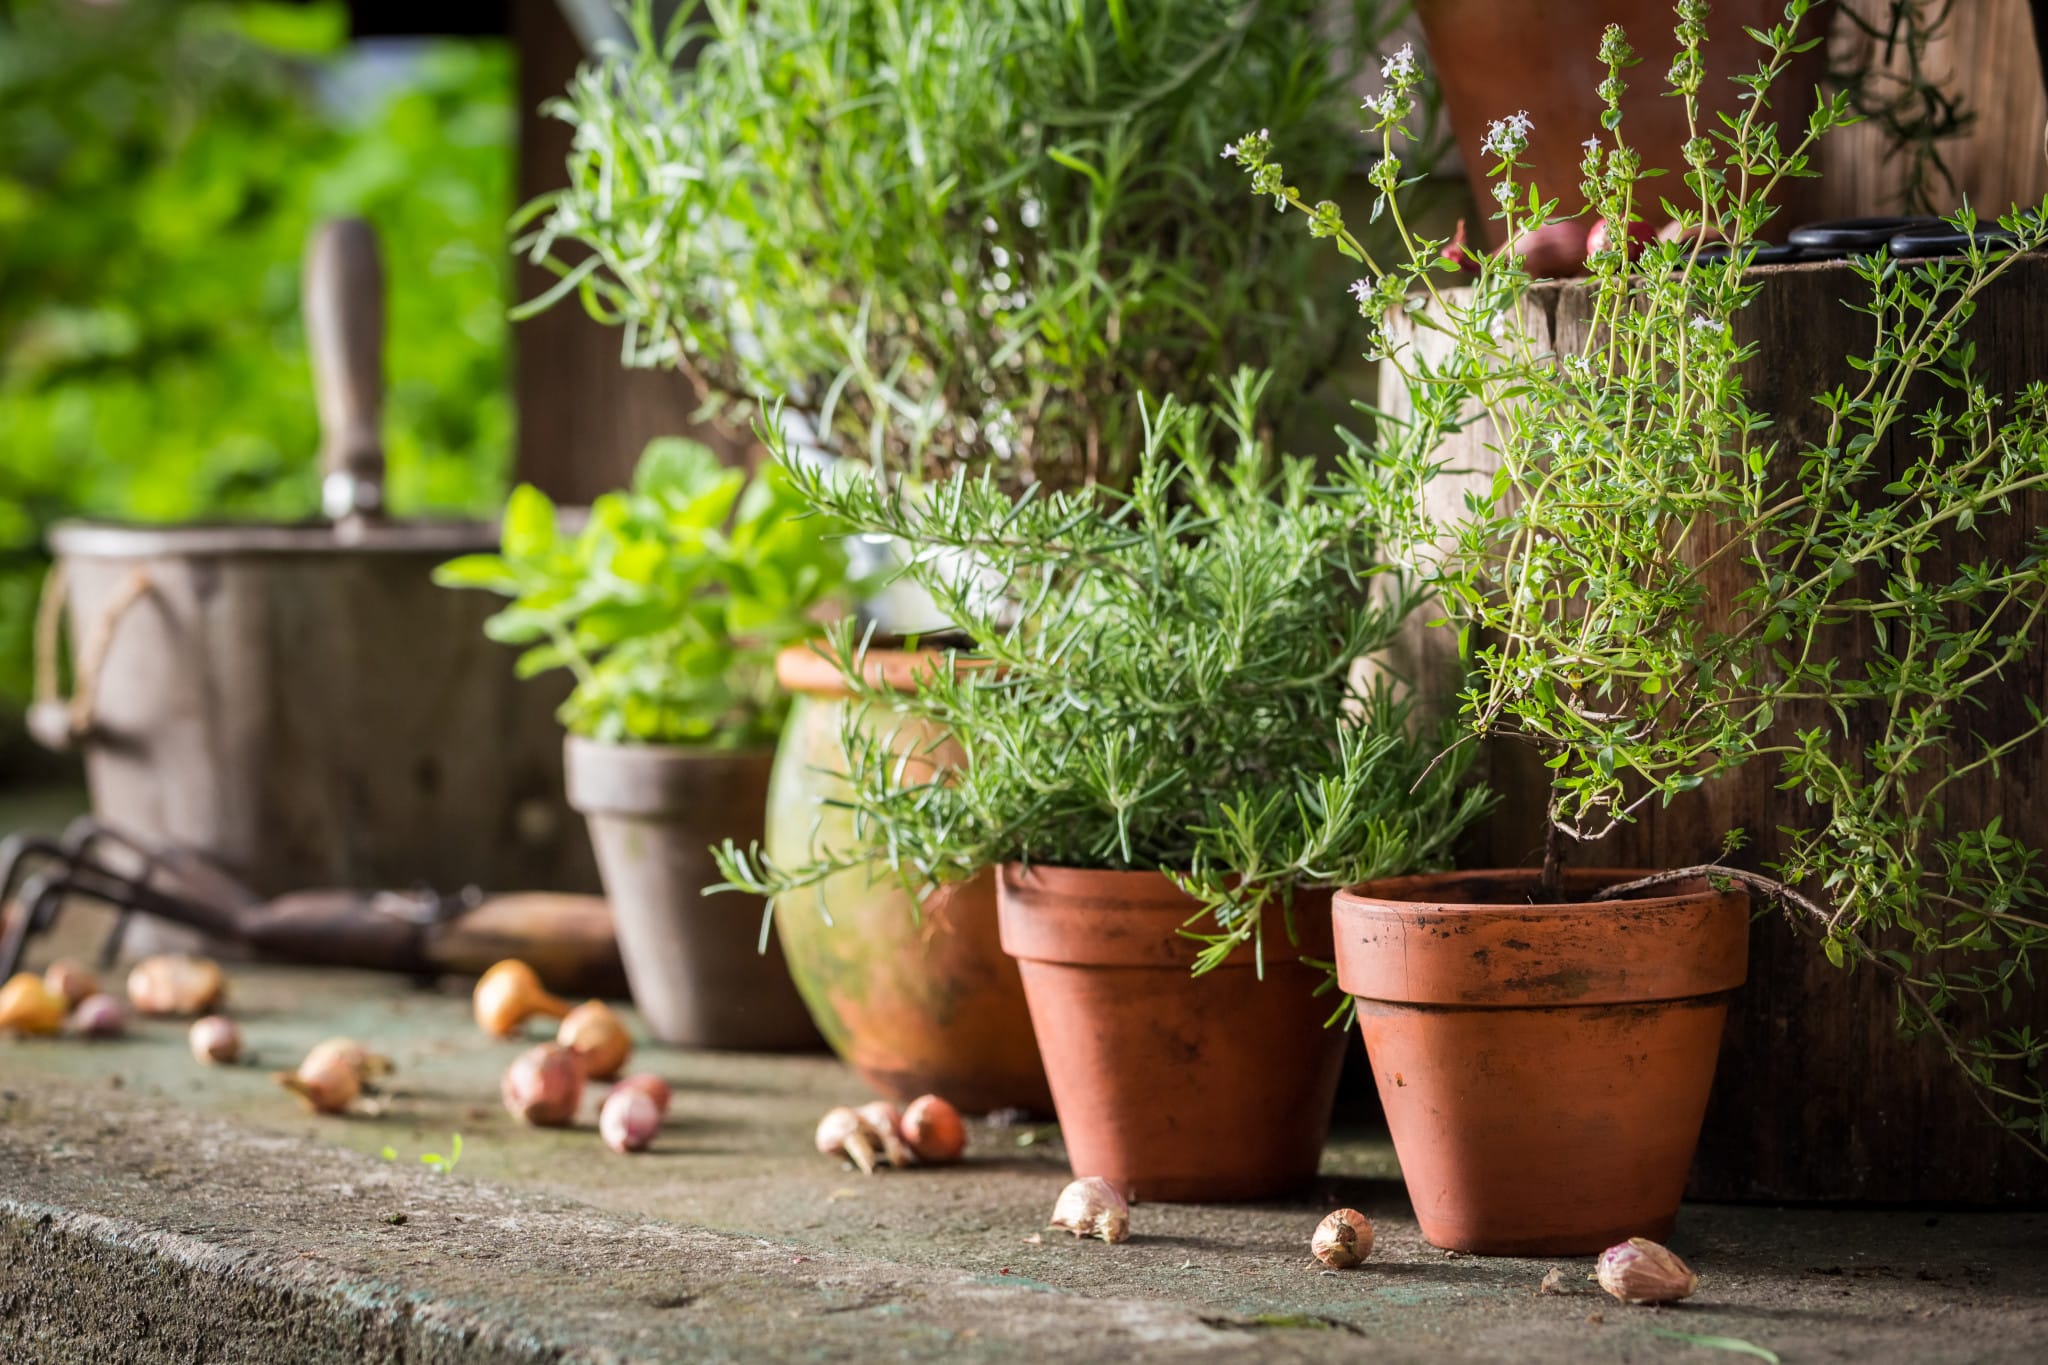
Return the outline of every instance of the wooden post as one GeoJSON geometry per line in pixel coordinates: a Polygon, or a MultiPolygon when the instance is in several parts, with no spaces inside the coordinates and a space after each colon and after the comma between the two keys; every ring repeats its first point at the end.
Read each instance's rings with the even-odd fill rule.
{"type": "MultiPolygon", "coordinates": [[[[1875,972],[1846,973],[1827,964],[1813,935],[1770,912],[1753,924],[1749,983],[1736,994],[1691,1188],[1694,1198],[1985,1204],[2048,1200],[2048,1166],[1990,1125],[1960,1073],[1935,1045],[1897,1036],[1893,992],[1875,972]]],[[[1773,418],[1787,471],[1799,445],[1825,429],[1813,396],[1855,377],[1842,360],[1868,348],[1867,321],[1843,306],[1866,289],[1845,263],[1764,268],[1765,287],[1734,323],[1740,340],[1759,347],[1744,376],[1751,404],[1773,418]]],[[[1775,787],[1776,765],[1759,761],[1642,818],[1602,844],[1570,850],[1580,865],[1658,868],[1712,860],[1727,829],[1742,828],[1751,838],[1734,862],[1755,869],[1784,855],[1788,842],[1777,828],[1812,818],[1775,787]]],[[[2048,374],[2047,258],[2019,261],[1983,298],[1970,330],[1986,387],[2006,393],[2048,374]]],[[[1475,867],[1531,865],[1540,848],[1547,773],[1521,745],[1501,744],[1488,754],[1489,778],[1503,798],[1469,854],[1475,867]]],[[[2048,744],[2007,761],[2000,777],[1974,784],[1947,802],[1951,828],[1971,828],[2001,814],[2006,832],[2038,848],[2048,848],[2048,744]]],[[[1585,344],[1592,290],[1582,281],[1537,285],[1526,304],[1535,341],[1567,355],[1585,344]]],[[[2024,719],[2024,697],[2048,704],[2048,638],[2003,680],[2004,699],[1968,723],[1989,732],[2024,719]]],[[[1463,434],[1448,453],[1467,474],[1441,479],[1431,498],[1440,516],[1457,515],[1461,483],[1488,480],[1498,461],[1484,427],[1463,434]]],[[[2028,507],[1957,551],[1976,556],[2013,554],[2048,513],[2048,496],[2036,495],[2028,507]]],[[[1439,678],[1456,663],[1450,632],[1417,627],[1406,641],[1410,667],[1439,678]]],[[[2018,992],[2010,1020],[2048,1025],[2048,985],[2018,992]]],[[[1398,376],[1382,373],[1381,405],[1399,417],[1407,410],[1398,376]]],[[[1894,469],[1909,460],[1907,423],[1891,435],[1894,469]]],[[[1862,735],[1844,734],[1842,752],[1860,752],[1862,735]]],[[[1780,715],[1781,729],[1821,720],[1780,715]]]]}

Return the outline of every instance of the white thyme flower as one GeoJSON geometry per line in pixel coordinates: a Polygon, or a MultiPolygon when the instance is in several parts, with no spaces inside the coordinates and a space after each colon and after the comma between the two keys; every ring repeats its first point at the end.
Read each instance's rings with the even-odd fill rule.
{"type": "Polygon", "coordinates": [[[1511,158],[1527,147],[1533,130],[1533,123],[1527,111],[1519,111],[1503,119],[1493,121],[1482,144],[1482,150],[1505,159],[1511,158]]]}
{"type": "Polygon", "coordinates": [[[1725,322],[1702,315],[1693,315],[1688,324],[1691,330],[1702,335],[1718,335],[1727,331],[1725,322]]]}
{"type": "Polygon", "coordinates": [[[1348,289],[1355,301],[1361,305],[1365,304],[1372,294],[1373,286],[1368,280],[1361,278],[1352,282],[1348,289]]]}
{"type": "Polygon", "coordinates": [[[1409,78],[1415,74],[1416,66],[1412,44],[1404,44],[1400,49],[1383,59],[1382,78],[1391,81],[1409,78]]]}
{"type": "Polygon", "coordinates": [[[1589,137],[1582,145],[1583,149],[1589,152],[1598,152],[1601,148],[1600,138],[1596,137],[1589,137]]]}
{"type": "Polygon", "coordinates": [[[1493,196],[1504,209],[1509,206],[1514,197],[1514,187],[1511,181],[1501,180],[1493,186],[1493,196]]]}

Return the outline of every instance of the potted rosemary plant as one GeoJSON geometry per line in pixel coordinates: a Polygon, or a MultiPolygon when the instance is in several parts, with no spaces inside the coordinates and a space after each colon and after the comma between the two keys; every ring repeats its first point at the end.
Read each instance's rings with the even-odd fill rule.
{"type": "Polygon", "coordinates": [[[959,474],[916,501],[869,481],[793,474],[808,499],[859,533],[897,535],[921,550],[910,567],[971,642],[932,661],[897,691],[871,681],[851,623],[828,646],[850,689],[901,726],[937,726],[958,751],[942,768],[881,725],[846,730],[853,841],[791,863],[730,843],[718,855],[732,886],[776,898],[875,859],[912,887],[945,889],[997,867],[1002,947],[1017,960],[1073,1169],[1150,1200],[1244,1200],[1278,1193],[1313,1176],[1325,1137],[1345,1034],[1325,1027],[1330,889],[1355,878],[1437,866],[1485,798],[1460,787],[1456,762],[1429,767],[1434,740],[1415,735],[1389,681],[1355,681],[1351,667],[1390,639],[1415,599],[1378,561],[1370,519],[1322,494],[1309,461],[1275,458],[1259,432],[1257,402],[1267,379],[1240,371],[1218,412],[1169,401],[1144,409],[1141,455],[1127,496],[1068,491],[1010,497],[991,482],[959,474]],[[966,551],[983,570],[961,574],[931,549],[966,551]]]}
{"type": "MultiPolygon", "coordinates": [[[[1709,1093],[1727,994],[1743,982],[1749,899],[1803,918],[1832,962],[1889,978],[1906,1028],[1931,1037],[1965,1068],[1999,1118],[2038,1147],[2048,1134],[2042,1039],[1998,1010],[2047,938],[2036,852],[1989,822],[1951,818],[2006,765],[2043,748],[2048,719],[2032,700],[1996,706],[2016,670],[2039,667],[2048,578],[2038,527],[2048,486],[2048,387],[1988,392],[1967,326],[1987,287],[2048,238],[2041,208],[2005,218],[2001,241],[1974,231],[1950,259],[1854,263],[1868,348],[1839,358],[1844,380],[1813,394],[1811,422],[1773,423],[1750,392],[1765,359],[1745,341],[1769,273],[1747,268],[1778,180],[1804,173],[1812,144],[1850,116],[1838,96],[1782,141],[1769,104],[1774,83],[1801,49],[1802,0],[1761,41],[1739,118],[1702,119],[1699,6],[1681,3],[1671,84],[1690,126],[1682,175],[1650,182],[1617,104],[1633,54],[1618,28],[1602,39],[1604,132],[1580,148],[1586,198],[1611,223],[1671,218],[1678,229],[1632,262],[1620,243],[1594,256],[1583,339],[1552,347],[1523,265],[1512,251],[1481,259],[1470,287],[1449,288],[1440,249],[1401,220],[1397,123],[1417,75],[1404,66],[1374,103],[1383,159],[1373,177],[1405,245],[1402,260],[1372,261],[1331,205],[1307,206],[1261,137],[1233,146],[1258,191],[1294,207],[1370,273],[1355,288],[1366,317],[1393,320],[1381,343],[1413,416],[1355,445],[1348,482],[1389,532],[1389,556],[1419,569],[1467,646],[1466,739],[1511,738],[1534,746],[1550,776],[1542,868],[1370,882],[1336,896],[1338,975],[1356,1004],[1423,1233],[1443,1246],[1501,1253],[1575,1253],[1670,1230],[1709,1093]],[[1570,853],[1753,762],[1776,768],[1782,858],[1743,867],[1739,833],[1701,821],[1694,865],[1637,872],[1571,865],[1570,853]],[[1447,515],[1431,489],[1450,475],[1445,443],[1476,423],[1499,464],[1447,515]]],[[[1521,153],[1544,129],[1510,117],[1486,140],[1506,237],[1539,231],[1556,208],[1522,178],[1521,153]]]]}
{"type": "Polygon", "coordinates": [[[717,878],[708,847],[723,839],[759,837],[774,746],[788,705],[772,666],[780,648],[820,632],[819,615],[845,584],[844,558],[825,518],[809,516],[780,468],[766,467],[751,480],[693,441],[651,442],[638,464],[632,489],[597,498],[578,530],[530,485],[515,489],[504,516],[501,553],[453,559],[435,574],[443,586],[486,589],[515,599],[485,627],[499,641],[528,646],[517,663],[522,676],[566,667],[577,681],[564,707],[568,799],[588,820],[634,998],[656,1038],[690,1046],[759,1050],[810,1047],[818,1042],[779,953],[763,943],[765,907],[702,899],[703,888],[717,878]]]}
{"type": "MultiPolygon", "coordinates": [[[[626,363],[683,370],[719,413],[746,422],[775,413],[779,440],[808,458],[843,457],[910,482],[969,467],[1010,486],[1121,485],[1129,478],[1137,391],[1186,391],[1245,360],[1275,371],[1275,393],[1291,400],[1313,387],[1356,319],[1306,286],[1314,247],[1242,197],[1217,153],[1223,111],[1259,100],[1278,133],[1316,150],[1296,172],[1333,190],[1349,168],[1347,78],[1313,0],[1145,0],[1059,8],[1025,0],[760,0],[743,5],[684,6],[662,27],[643,0],[630,13],[634,43],[584,70],[550,110],[575,128],[567,188],[528,206],[523,247],[560,274],[536,308],[573,296],[623,331],[626,363]]],[[[998,950],[991,879],[954,889],[942,913],[921,924],[894,879],[850,871],[781,905],[777,932],[822,1031],[870,1083],[903,1099],[935,1089],[966,1107],[1043,1107],[1045,1095],[1015,970],[998,950]]],[[[799,696],[771,791],[770,844],[796,855],[839,827],[839,729],[866,713],[810,654],[786,657],[783,679],[799,696]]],[[[868,607],[895,636],[946,625],[911,592],[868,607]]],[[[902,678],[920,662],[878,638],[864,656],[874,678],[902,678]]]]}

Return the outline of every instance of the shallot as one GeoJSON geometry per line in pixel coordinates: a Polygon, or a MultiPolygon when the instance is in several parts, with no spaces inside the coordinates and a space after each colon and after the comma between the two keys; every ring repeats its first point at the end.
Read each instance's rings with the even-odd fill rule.
{"type": "Polygon", "coordinates": [[[495,964],[479,978],[473,994],[473,1013],[478,1025],[488,1033],[501,1038],[513,1037],[528,1019],[537,1014],[559,1019],[570,1013],[569,1005],[545,991],[534,969],[518,959],[506,959],[495,964]]]}
{"type": "Polygon", "coordinates": [[[1617,1299],[1634,1304],[1655,1304],[1675,1301],[1689,1296],[1697,1289],[1698,1277],[1683,1260],[1663,1246],[1646,1238],[1635,1237],[1604,1250],[1596,1265],[1596,1274],[1601,1287],[1617,1299]]]}
{"type": "Polygon", "coordinates": [[[344,1066],[353,1073],[361,1090],[367,1092],[375,1090],[374,1082],[391,1071],[394,1067],[388,1057],[371,1052],[357,1041],[347,1038],[332,1038],[317,1044],[309,1053],[302,1067],[309,1066],[320,1069],[330,1064],[344,1066]]]}
{"type": "Polygon", "coordinates": [[[561,1021],[556,1041],[576,1054],[589,1079],[607,1080],[617,1076],[631,1053],[632,1043],[624,1024],[610,1007],[598,1000],[590,1000],[570,1011],[561,1021]]]}
{"type": "Polygon", "coordinates": [[[614,1094],[624,1091],[637,1091],[646,1095],[656,1106],[660,1117],[666,1119],[671,1103],[671,1087],[660,1078],[649,1073],[637,1073],[623,1078],[614,1084],[610,1093],[614,1094]]]}
{"type": "Polygon", "coordinates": [[[1370,1256],[1375,1238],[1373,1226],[1368,1218],[1354,1209],[1342,1208],[1326,1216],[1317,1227],[1311,1240],[1311,1251],[1317,1260],[1334,1269],[1347,1269],[1357,1266],[1370,1256]]]}
{"type": "Polygon", "coordinates": [[[137,1010],[148,1015],[200,1015],[216,1010],[226,995],[226,981],[220,966],[211,959],[182,954],[146,957],[131,970],[127,980],[128,997],[137,1010]]]}
{"type": "Polygon", "coordinates": [[[859,1107],[856,1112],[873,1128],[880,1140],[884,1161],[889,1165],[900,1169],[915,1164],[916,1157],[901,1133],[902,1115],[893,1104],[885,1100],[876,1100],[859,1107]]]}
{"type": "Polygon", "coordinates": [[[948,1164],[960,1160],[966,1145],[966,1131],[960,1115],[954,1105],[935,1095],[924,1095],[912,1101],[903,1113],[900,1130],[904,1139],[919,1161],[934,1164],[948,1164]]]}
{"type": "Polygon", "coordinates": [[[195,1059],[202,1063],[217,1064],[233,1063],[239,1058],[242,1046],[241,1030],[233,1020],[223,1016],[211,1015],[195,1021],[188,1033],[188,1044],[195,1059]]]}
{"type": "Polygon", "coordinates": [[[73,1033],[83,1038],[106,1038],[118,1036],[125,1030],[127,1013],[121,1002],[111,995],[101,993],[90,995],[83,999],[71,1013],[68,1026],[73,1033]]]}
{"type": "Polygon", "coordinates": [[[326,1043],[311,1051],[294,1072],[273,1072],[275,1082],[297,1095],[309,1111],[324,1114],[344,1113],[360,1094],[362,1088],[360,1071],[345,1052],[326,1043]]]}
{"type": "Polygon", "coordinates": [[[85,999],[99,992],[99,984],[95,974],[67,958],[54,961],[45,971],[43,977],[46,986],[63,1000],[66,1009],[72,1009],[85,999]]]}
{"type": "Polygon", "coordinates": [[[61,1030],[65,1016],[64,999],[49,988],[43,978],[32,973],[22,972],[9,979],[0,989],[0,1031],[11,1031],[25,1035],[55,1034],[61,1030]]]}
{"type": "Polygon", "coordinates": [[[1120,1243],[1129,1240],[1129,1206],[1123,1196],[1107,1181],[1099,1177],[1086,1177],[1071,1181],[1059,1196],[1048,1225],[1068,1231],[1078,1238],[1096,1236],[1108,1243],[1120,1243]]]}
{"type": "Polygon", "coordinates": [[[641,1151],[650,1145],[660,1125],[661,1115],[654,1101],[644,1090],[615,1088],[605,1099],[599,1114],[599,1133],[608,1147],[622,1154],[641,1151]]]}
{"type": "Polygon", "coordinates": [[[865,1174],[872,1176],[882,1138],[869,1119],[851,1107],[841,1106],[831,1110],[821,1119],[815,1134],[815,1146],[820,1153],[830,1156],[846,1156],[865,1174]]]}
{"type": "Polygon", "coordinates": [[[557,1044],[540,1044],[523,1053],[507,1070],[501,1082],[501,1097],[508,1112],[531,1125],[561,1127],[571,1123],[580,1105],[585,1076],[581,1061],[567,1048],[557,1044]]]}
{"type": "Polygon", "coordinates": [[[1585,240],[1584,257],[1589,260],[1616,244],[1625,244],[1627,261],[1632,262],[1640,258],[1646,249],[1658,240],[1658,229],[1643,220],[1634,220],[1627,223],[1624,230],[1618,233],[1605,217],[1593,221],[1585,240]]]}
{"type": "Polygon", "coordinates": [[[1583,273],[1587,256],[1588,229],[1582,221],[1567,219],[1548,223],[1541,228],[1517,234],[1509,245],[1510,252],[1521,259],[1525,270],[1533,278],[1570,278],[1583,273]]]}

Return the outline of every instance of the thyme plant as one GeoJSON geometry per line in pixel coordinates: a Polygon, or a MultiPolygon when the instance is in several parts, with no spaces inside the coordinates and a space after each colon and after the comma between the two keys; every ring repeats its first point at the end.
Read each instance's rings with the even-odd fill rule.
{"type": "MultiPolygon", "coordinates": [[[[1216,408],[1144,404],[1137,475],[1128,495],[1032,489],[1013,499],[988,478],[957,474],[916,499],[874,483],[791,468],[804,497],[858,533],[896,535],[924,552],[908,569],[970,637],[906,697],[855,681],[861,703],[935,725],[958,746],[958,763],[941,771],[930,748],[908,748],[887,726],[843,728],[854,842],[791,868],[729,844],[718,855],[730,886],[771,898],[851,867],[878,864],[913,888],[930,889],[1006,861],[1167,872],[1201,902],[1187,931],[1205,943],[1197,971],[1214,967],[1290,905],[1291,892],[1442,865],[1457,834],[1483,809],[1485,793],[1461,786],[1455,763],[1426,772],[1440,737],[1416,735],[1390,681],[1357,682],[1351,665],[1385,647],[1418,598],[1378,560],[1372,517],[1316,487],[1312,461],[1276,457],[1259,432],[1258,403],[1272,376],[1240,371],[1216,408]]],[[[861,642],[844,625],[831,646],[848,679],[858,680],[861,642]]]]}
{"type": "MultiPolygon", "coordinates": [[[[1311,0],[703,0],[658,27],[643,0],[630,11],[633,45],[585,68],[549,110],[575,129],[567,188],[527,206],[523,247],[560,277],[529,309],[577,292],[596,317],[621,327],[627,365],[680,367],[721,407],[784,403],[822,448],[921,476],[961,465],[997,468],[1009,483],[1122,482],[1137,441],[1127,428],[1137,391],[1189,391],[1242,361],[1274,370],[1279,393],[1303,393],[1337,353],[1352,317],[1308,288],[1309,245],[1245,201],[1216,155],[1229,111],[1257,101],[1278,134],[1309,148],[1301,174],[1332,189],[1350,167],[1342,114],[1347,75],[1311,0]]],[[[1362,21],[1380,5],[1356,0],[1362,21]]]]}
{"type": "MultiPolygon", "coordinates": [[[[1617,103],[1634,56],[1619,28],[1603,38],[1605,134],[1585,146],[1585,196],[1612,223],[1668,217],[1678,230],[1632,263],[1619,239],[1589,264],[1594,316],[1583,350],[1554,354],[1532,325],[1531,283],[1512,252],[1482,260],[1470,288],[1451,288],[1438,243],[1411,232],[1399,204],[1398,118],[1418,78],[1409,64],[1389,62],[1387,90],[1370,103],[1381,145],[1373,213],[1392,218],[1405,249],[1396,260],[1372,260],[1332,204],[1305,204],[1262,136],[1232,144],[1256,191],[1305,212],[1308,226],[1369,271],[1353,289],[1368,320],[1402,309],[1425,344],[1376,343],[1407,385],[1414,419],[1382,423],[1376,445],[1354,439],[1347,481],[1392,531],[1389,555],[1417,569],[1464,637],[1473,675],[1462,708],[1469,737],[1508,736],[1537,746],[1552,773],[1544,882],[1553,889],[1567,846],[1597,840],[1642,811],[1754,761],[1776,765],[1787,853],[1758,873],[1702,857],[1649,883],[1705,875],[1739,881],[1803,915],[1833,963],[1880,970],[1896,985],[1902,1026],[1933,1037],[1968,1073],[1989,1110],[2039,1152],[2048,1141],[2047,1038],[2004,1013],[2048,938],[2039,853],[2000,827],[1950,819],[1955,797],[1996,781],[2014,755],[2040,756],[2048,717],[2011,682],[2040,652],[2048,589],[2048,533],[2038,524],[2048,479],[2048,385],[1987,391],[1966,329],[1981,297],[2026,252],[2048,245],[2048,204],[2002,218],[2010,244],[1979,235],[1961,256],[1907,266],[1878,258],[1854,263],[1869,346],[1843,359],[1855,379],[1814,394],[1820,434],[1796,438],[1751,403],[1742,317],[1764,286],[1746,267],[1782,179],[1805,174],[1813,143],[1852,116],[1845,94],[1821,103],[1803,130],[1781,130],[1771,118],[1772,81],[1803,43],[1804,0],[1767,33],[1738,118],[1712,125],[1698,119],[1704,3],[1682,0],[1669,84],[1694,121],[1681,176],[1657,183],[1626,142],[1617,103]],[[1499,468],[1448,525],[1431,518],[1422,490],[1446,468],[1445,437],[1483,421],[1499,468]]],[[[1556,206],[1517,178],[1517,155],[1540,130],[1513,114],[1492,129],[1494,195],[1512,238],[1540,229],[1556,206]]]]}

